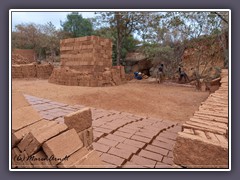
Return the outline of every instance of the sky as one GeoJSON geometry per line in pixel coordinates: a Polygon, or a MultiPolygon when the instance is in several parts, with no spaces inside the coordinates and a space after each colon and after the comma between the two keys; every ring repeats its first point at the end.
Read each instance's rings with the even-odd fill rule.
{"type": "MultiPolygon", "coordinates": [[[[58,30],[61,26],[60,25],[60,20],[65,22],[67,14],[69,14],[72,12],[12,12],[12,28],[14,28],[16,24],[26,23],[45,24],[51,21],[58,30]]],[[[83,18],[91,18],[95,16],[94,12],[80,12],[78,13],[82,14],[83,18]]]]}

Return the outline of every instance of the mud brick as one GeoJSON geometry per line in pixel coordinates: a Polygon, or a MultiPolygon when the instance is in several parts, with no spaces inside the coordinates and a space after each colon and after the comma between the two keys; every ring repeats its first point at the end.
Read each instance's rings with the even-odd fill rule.
{"type": "Polygon", "coordinates": [[[173,145],[169,144],[156,140],[155,139],[152,143],[152,145],[160,147],[164,149],[171,150],[173,149],[173,145]]]}
{"type": "Polygon", "coordinates": [[[165,128],[160,128],[156,127],[153,125],[150,126],[149,124],[148,126],[144,126],[143,130],[147,129],[145,130],[149,131],[156,132],[158,133],[164,129],[165,128]]]}
{"type": "Polygon", "coordinates": [[[145,143],[133,140],[129,139],[127,139],[123,142],[126,144],[128,144],[139,148],[143,148],[145,145],[145,143]]]}
{"type": "Polygon", "coordinates": [[[79,149],[83,147],[83,144],[80,139],[75,129],[70,129],[72,130],[68,130],[68,131],[61,134],[56,137],[53,138],[44,143],[42,147],[47,156],[50,157],[52,156],[56,158],[61,158],[50,162],[52,163],[51,164],[55,165],[59,163],[64,158],[72,154],[78,150],[79,149]]]}
{"type": "MultiPolygon", "coordinates": [[[[27,133],[26,136],[23,137],[22,141],[18,144],[18,148],[22,151],[24,151],[27,146],[31,143],[32,139],[31,135],[29,134],[31,133],[27,133]]],[[[46,119],[42,125],[43,126],[36,129],[32,131],[36,132],[34,133],[39,133],[43,132],[43,130],[51,128],[51,127],[56,125],[58,123],[51,121],[46,121],[46,119]]]]}
{"type": "Polygon", "coordinates": [[[101,127],[104,128],[109,129],[114,131],[115,130],[121,126],[123,125],[116,122],[115,121],[113,125],[113,122],[111,125],[110,123],[102,125],[101,127]]]}
{"type": "Polygon", "coordinates": [[[98,127],[104,124],[106,122],[99,120],[95,120],[95,118],[93,118],[92,126],[94,127],[98,127]]]}
{"type": "Polygon", "coordinates": [[[151,139],[157,134],[155,133],[143,131],[140,132],[136,132],[135,135],[142,136],[142,137],[151,138],[151,139]]]}
{"type": "Polygon", "coordinates": [[[174,158],[164,157],[162,161],[164,163],[168,164],[173,165],[173,159],[174,158]]]}
{"type": "Polygon", "coordinates": [[[138,153],[136,152],[140,149],[134,146],[123,143],[119,143],[116,147],[120,149],[126,150],[131,152],[134,153],[138,153]]]}
{"type": "Polygon", "coordinates": [[[150,168],[154,168],[155,167],[156,161],[145,158],[140,156],[134,155],[131,159],[130,161],[139,165],[150,168]]]}
{"type": "Polygon", "coordinates": [[[19,108],[12,112],[12,131],[14,132],[22,128],[32,124],[42,119],[38,112],[34,110],[31,106],[26,106],[28,107],[19,108]]]}
{"type": "Polygon", "coordinates": [[[168,154],[168,150],[155,146],[151,145],[147,145],[145,149],[149,151],[150,151],[166,156],[168,154]]]}
{"type": "Polygon", "coordinates": [[[74,128],[77,132],[79,132],[91,127],[92,125],[92,117],[90,108],[84,108],[76,112],[69,114],[64,117],[64,121],[66,125],[70,128],[74,128]]]}
{"type": "Polygon", "coordinates": [[[228,146],[227,144],[214,141],[211,139],[205,139],[199,136],[185,133],[179,131],[178,135],[179,135],[174,146],[173,153],[174,159],[174,163],[181,166],[191,168],[224,168],[228,167],[229,160],[228,153],[228,146]]]}
{"type": "Polygon", "coordinates": [[[147,168],[145,167],[144,167],[140,165],[133,163],[135,162],[128,161],[121,167],[124,168],[147,168]]]}
{"type": "Polygon", "coordinates": [[[121,136],[126,138],[130,138],[133,134],[121,132],[122,131],[117,131],[113,133],[114,135],[121,136]]]}
{"type": "Polygon", "coordinates": [[[117,166],[121,166],[123,164],[124,160],[125,159],[116,156],[105,153],[103,153],[101,157],[102,161],[106,162],[110,164],[116,165],[117,166]]]}
{"type": "Polygon", "coordinates": [[[49,160],[48,159],[46,155],[43,151],[40,151],[35,154],[29,157],[29,159],[34,168],[56,168],[56,166],[51,165],[49,160]]]}
{"type": "Polygon", "coordinates": [[[25,127],[26,128],[23,128],[20,130],[14,133],[12,133],[12,147],[16,146],[23,138],[23,137],[31,131],[36,129],[41,128],[47,124],[49,122],[45,120],[41,120],[39,121],[38,121],[35,123],[25,127]]]}
{"type": "Polygon", "coordinates": [[[162,123],[163,123],[170,127],[173,126],[177,125],[177,123],[175,122],[170,121],[166,120],[163,120],[162,123]]]}
{"type": "Polygon", "coordinates": [[[99,154],[95,151],[91,151],[91,152],[84,156],[81,161],[79,161],[75,166],[74,164],[74,168],[106,168],[106,166],[104,162],[102,162],[102,161],[98,155],[99,154]]]}
{"type": "Polygon", "coordinates": [[[51,120],[55,119],[55,117],[50,115],[42,115],[43,118],[47,120],[51,120]]]}
{"type": "Polygon", "coordinates": [[[26,151],[28,155],[31,155],[38,151],[39,149],[42,145],[45,142],[49,139],[67,130],[67,126],[64,124],[59,124],[55,123],[55,124],[50,125],[40,129],[33,131],[32,131],[24,137],[22,141],[20,142],[18,146],[21,151],[26,151]]]}
{"type": "Polygon", "coordinates": [[[80,149],[75,152],[71,155],[70,156],[67,160],[63,161],[60,162],[57,166],[60,168],[74,168],[74,165],[78,163],[85,155],[89,153],[89,151],[84,147],[80,149]]]}
{"type": "Polygon", "coordinates": [[[149,138],[144,137],[136,135],[133,135],[131,138],[131,139],[139,141],[146,143],[150,143],[151,139],[149,138]]]}
{"type": "Polygon", "coordinates": [[[105,138],[119,142],[124,142],[122,141],[126,140],[126,138],[112,134],[110,134],[105,137],[105,138]]]}
{"type": "Polygon", "coordinates": [[[131,151],[127,151],[126,149],[122,150],[124,149],[119,149],[114,147],[112,148],[108,151],[108,153],[122,158],[127,159],[127,160],[131,157],[132,153],[131,151]]]}
{"type": "Polygon", "coordinates": [[[165,137],[169,139],[176,140],[177,136],[178,136],[177,133],[174,133],[166,131],[164,132],[159,134],[159,136],[165,137]]]}
{"type": "Polygon", "coordinates": [[[99,138],[103,137],[104,133],[100,132],[94,130],[93,133],[94,141],[98,140],[99,138]]]}
{"type": "Polygon", "coordinates": [[[128,129],[127,127],[121,127],[123,128],[119,128],[118,131],[124,132],[127,133],[132,134],[138,131],[140,129],[135,130],[137,129],[133,130],[134,129],[128,129]]]}
{"type": "MultiPolygon", "coordinates": [[[[133,125],[135,124],[129,124],[131,125],[127,125],[122,128],[132,129],[131,130],[135,130],[135,132],[140,130],[140,128],[135,126],[133,125]]],[[[133,132],[134,131],[132,131],[132,132],[133,132]]]]}
{"type": "Polygon", "coordinates": [[[176,133],[182,131],[182,126],[178,125],[176,126],[175,126],[172,128],[168,129],[168,132],[171,132],[176,133]]]}
{"type": "Polygon", "coordinates": [[[64,122],[64,118],[62,117],[60,117],[54,120],[54,121],[60,124],[63,124],[64,122]]]}
{"type": "Polygon", "coordinates": [[[114,130],[105,128],[99,127],[95,128],[94,129],[94,130],[104,133],[109,134],[113,132],[113,131],[114,130]]]}
{"type": "Polygon", "coordinates": [[[152,152],[144,150],[141,150],[139,154],[138,155],[146,158],[158,161],[162,161],[163,157],[162,155],[152,152]]]}
{"type": "Polygon", "coordinates": [[[104,138],[102,138],[98,140],[98,144],[99,143],[106,145],[111,146],[113,147],[116,146],[119,142],[112,140],[104,138]]]}
{"type": "Polygon", "coordinates": [[[93,147],[96,151],[97,150],[101,152],[107,152],[110,148],[111,147],[103,144],[97,143],[99,142],[95,142],[93,143],[93,147]]]}
{"type": "Polygon", "coordinates": [[[95,150],[98,154],[99,158],[103,153],[103,152],[95,150]]]}
{"type": "Polygon", "coordinates": [[[168,144],[174,145],[176,142],[177,141],[173,140],[163,137],[162,138],[160,134],[159,136],[156,137],[156,140],[158,140],[162,142],[164,142],[168,144]]]}
{"type": "Polygon", "coordinates": [[[157,162],[157,165],[156,163],[155,168],[166,168],[164,169],[169,168],[174,168],[174,167],[168,164],[165,164],[161,162],[157,162]]]}

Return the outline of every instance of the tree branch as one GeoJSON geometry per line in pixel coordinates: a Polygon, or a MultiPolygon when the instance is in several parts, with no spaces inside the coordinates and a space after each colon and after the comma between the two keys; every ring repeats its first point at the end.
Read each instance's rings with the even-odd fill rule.
{"type": "Polygon", "coordinates": [[[217,12],[212,12],[215,14],[220,18],[226,23],[228,24],[228,22],[222,15],[217,12]]]}

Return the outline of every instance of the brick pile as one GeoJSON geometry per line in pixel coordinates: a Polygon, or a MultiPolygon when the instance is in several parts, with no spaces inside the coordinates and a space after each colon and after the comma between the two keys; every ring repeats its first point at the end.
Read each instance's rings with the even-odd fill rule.
{"type": "Polygon", "coordinates": [[[215,93],[211,94],[205,102],[203,102],[198,111],[195,112],[193,117],[188,121],[183,124],[183,131],[178,133],[177,141],[175,145],[173,153],[174,157],[174,162],[179,165],[184,167],[193,168],[228,168],[228,102],[228,70],[222,70],[221,77],[221,86],[215,93]]]}
{"type": "Polygon", "coordinates": [[[54,69],[52,74],[49,79],[49,82],[63,85],[80,86],[90,86],[94,87],[99,86],[112,86],[121,84],[125,78],[125,74],[124,67],[112,67],[112,43],[110,39],[103,38],[95,36],[85,36],[87,37],[74,38],[61,40],[60,43],[61,63],[61,67],[54,69]]]}
{"type": "Polygon", "coordinates": [[[13,49],[12,54],[12,64],[26,64],[31,63],[35,61],[35,54],[34,50],[30,49],[13,49]]]}
{"type": "Polygon", "coordinates": [[[32,64],[24,64],[12,65],[12,78],[35,78],[48,79],[51,74],[53,69],[53,65],[49,64],[43,64],[39,65],[35,63],[30,63],[32,64]]]}
{"type": "Polygon", "coordinates": [[[97,152],[90,148],[92,143],[93,137],[91,126],[92,118],[90,109],[84,109],[75,113],[67,115],[65,119],[66,124],[55,121],[51,121],[44,119],[28,104],[24,98],[20,97],[21,95],[18,93],[13,95],[13,104],[16,104],[12,112],[12,168],[104,168],[105,164],[99,159],[97,152]],[[20,105],[19,101],[21,101],[24,106],[18,106],[20,105]]]}

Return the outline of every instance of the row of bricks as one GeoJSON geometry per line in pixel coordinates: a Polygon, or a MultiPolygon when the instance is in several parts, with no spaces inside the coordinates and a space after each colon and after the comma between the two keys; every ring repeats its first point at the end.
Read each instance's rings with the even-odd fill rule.
{"type": "MultiPolygon", "coordinates": [[[[98,143],[94,143],[94,148],[101,152],[106,154],[106,152],[112,156],[117,156],[117,158],[112,158],[112,160],[104,159],[105,155],[100,157],[105,161],[109,162],[110,164],[114,164],[120,166],[120,164],[115,162],[121,162],[122,164],[123,160],[121,159],[129,160],[130,157],[135,153],[135,154],[139,151],[139,155],[143,158],[148,158],[152,160],[157,160],[156,163],[161,162],[167,164],[173,164],[172,159],[172,150],[174,143],[174,141],[166,139],[163,140],[168,141],[170,142],[168,143],[163,141],[163,142],[156,140],[153,141],[153,145],[147,145],[145,149],[140,151],[140,149],[144,147],[146,145],[142,142],[141,142],[114,135],[109,135],[105,137],[109,139],[107,139],[103,138],[98,141],[98,143]],[[115,159],[119,160],[117,161],[112,161],[114,162],[111,161],[115,159]],[[116,142],[116,140],[120,142],[120,143],[116,142]]],[[[145,161],[143,164],[145,165],[145,161]]]]}

